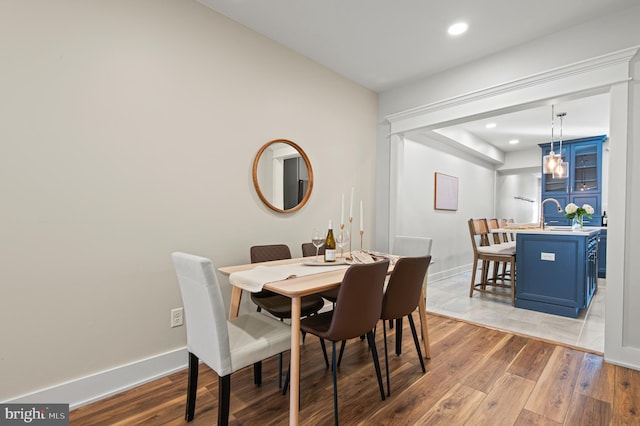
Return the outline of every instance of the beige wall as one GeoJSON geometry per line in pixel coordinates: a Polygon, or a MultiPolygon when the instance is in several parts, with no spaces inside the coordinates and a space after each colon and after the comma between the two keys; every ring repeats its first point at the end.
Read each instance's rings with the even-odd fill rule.
{"type": "Polygon", "coordinates": [[[0,401],[186,345],[184,328],[169,329],[169,310],[182,304],[169,255],[179,249],[211,257],[217,266],[248,261],[248,248],[253,243],[287,242],[297,256],[301,241],[310,239],[312,227],[325,227],[329,219],[339,221],[340,193],[355,185],[357,200],[364,199],[366,223],[373,223],[373,186],[377,95],[191,1],[163,0],[59,1],[9,0],[0,3],[0,49],[2,56],[0,87],[0,228],[1,290],[0,401]],[[263,207],[252,188],[250,172],[253,155],[263,143],[276,138],[292,139],[305,149],[313,165],[316,181],[310,203],[298,213],[280,216],[263,207]]]}

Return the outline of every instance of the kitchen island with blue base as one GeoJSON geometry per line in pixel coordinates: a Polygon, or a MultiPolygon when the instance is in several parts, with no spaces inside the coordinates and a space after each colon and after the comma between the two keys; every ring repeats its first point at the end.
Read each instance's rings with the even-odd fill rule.
{"type": "Polygon", "coordinates": [[[521,308],[570,317],[577,317],[582,310],[588,307],[592,297],[597,289],[599,228],[585,228],[580,231],[573,231],[569,228],[558,227],[542,230],[521,230],[516,233],[516,293],[515,306],[521,308]]]}

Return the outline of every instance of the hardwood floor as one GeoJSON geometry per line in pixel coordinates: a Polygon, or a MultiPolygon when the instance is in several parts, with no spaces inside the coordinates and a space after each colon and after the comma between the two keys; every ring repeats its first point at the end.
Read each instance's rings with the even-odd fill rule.
{"type": "MultiPolygon", "coordinates": [[[[634,425],[640,424],[640,372],[605,363],[601,356],[554,344],[478,326],[439,316],[429,315],[428,320],[433,358],[426,362],[427,373],[422,375],[408,325],[404,320],[403,354],[398,357],[393,352],[393,330],[389,335],[391,386],[391,396],[381,402],[373,365],[366,342],[356,339],[348,342],[338,376],[339,413],[342,424],[385,425],[634,425]]],[[[184,417],[187,375],[185,370],[106,399],[79,408],[70,412],[70,425],[185,425],[184,417]]],[[[277,387],[277,356],[263,362],[263,385],[254,387],[252,367],[233,374],[230,425],[288,425],[288,397],[282,396],[277,387]]],[[[332,374],[325,366],[318,340],[310,335],[301,349],[301,398],[300,421],[304,425],[333,424],[332,374]]],[[[200,371],[195,420],[190,425],[214,425],[217,418],[217,375],[203,364],[200,371]]],[[[381,326],[378,328],[377,341],[384,382],[384,357],[381,326]]]]}

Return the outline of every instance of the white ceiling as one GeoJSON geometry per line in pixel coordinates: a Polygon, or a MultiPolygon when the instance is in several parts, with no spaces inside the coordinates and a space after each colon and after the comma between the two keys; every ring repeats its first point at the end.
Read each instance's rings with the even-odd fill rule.
{"type": "MultiPolygon", "coordinates": [[[[638,0],[547,0],[525,1],[503,0],[450,0],[446,1],[406,0],[198,0],[204,4],[247,27],[317,62],[374,91],[381,92],[464,64],[606,14],[638,5],[638,0]],[[447,27],[457,21],[466,21],[469,25],[468,33],[453,38],[447,34],[447,27]]],[[[484,128],[485,120],[461,126],[504,151],[518,150],[550,140],[551,110],[546,107],[509,114],[493,119],[499,125],[491,131],[484,128]],[[507,141],[513,138],[521,140],[519,145],[509,145],[507,141]]],[[[568,101],[558,106],[555,112],[567,112],[564,129],[565,139],[608,133],[608,101],[601,94],[599,98],[568,101]]]]}
{"type": "MultiPolygon", "coordinates": [[[[505,152],[521,150],[551,141],[552,117],[552,108],[548,105],[466,123],[456,126],[471,133],[505,152]],[[495,123],[497,127],[489,129],[485,127],[489,123],[495,123]],[[518,139],[520,143],[513,145],[508,142],[513,139],[518,139]]],[[[564,140],[607,134],[609,127],[609,95],[606,93],[573,100],[558,101],[554,105],[554,141],[559,141],[561,129],[564,140]],[[566,113],[562,121],[556,115],[560,113],[566,113]]]]}

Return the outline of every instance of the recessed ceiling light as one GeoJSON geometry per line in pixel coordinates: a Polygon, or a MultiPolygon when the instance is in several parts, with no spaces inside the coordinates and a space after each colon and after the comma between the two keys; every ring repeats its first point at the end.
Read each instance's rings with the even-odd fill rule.
{"type": "Polygon", "coordinates": [[[513,139],[509,141],[509,144],[514,145],[519,143],[519,140],[517,139],[513,139]]]}
{"type": "Polygon", "coordinates": [[[496,127],[496,123],[488,123],[484,126],[488,129],[494,128],[496,127]]]}
{"type": "Polygon", "coordinates": [[[466,32],[468,28],[468,24],[464,22],[459,22],[451,25],[448,29],[448,33],[451,35],[458,35],[462,34],[466,32]]]}

